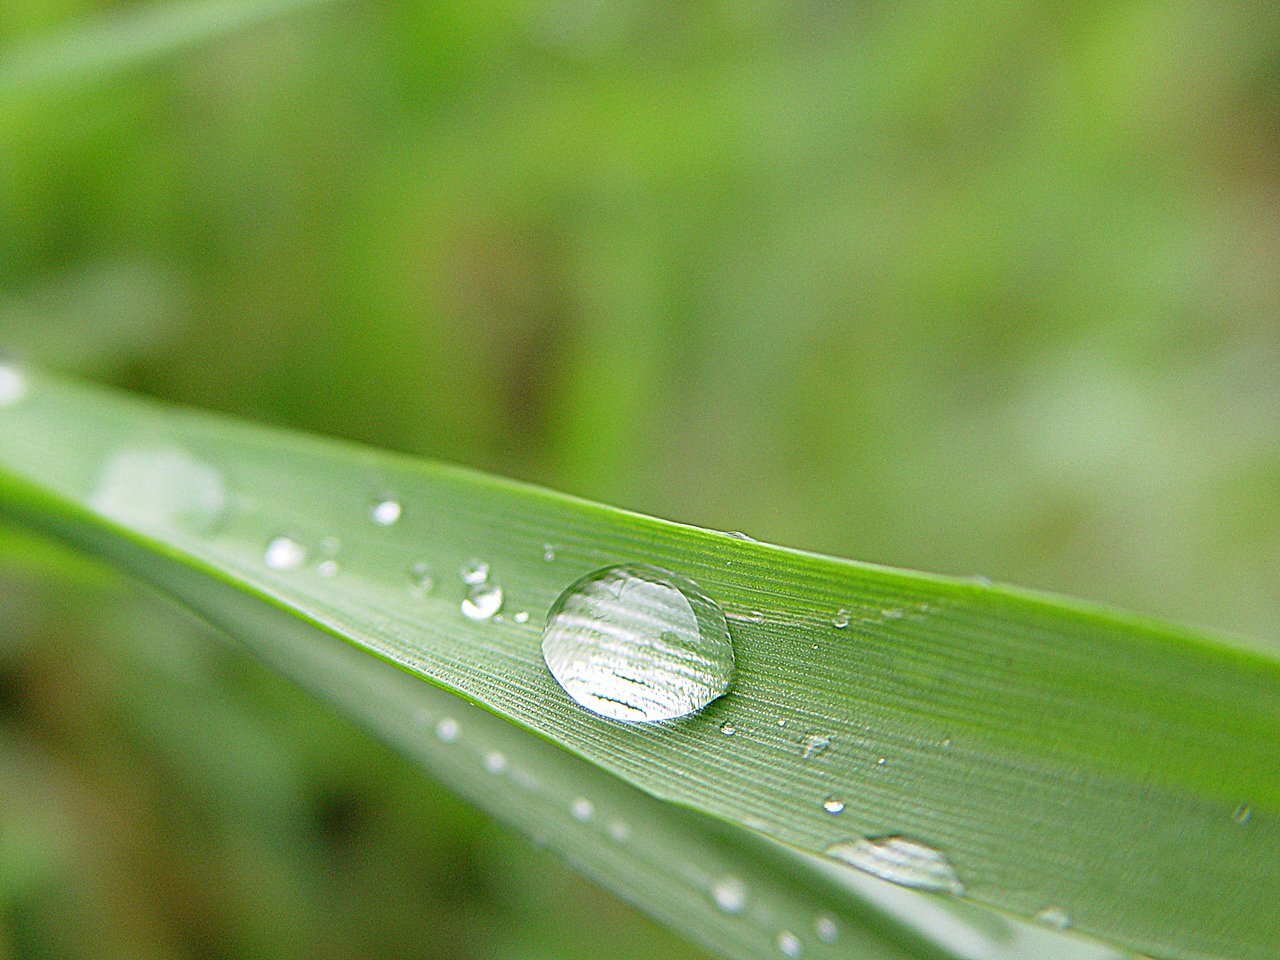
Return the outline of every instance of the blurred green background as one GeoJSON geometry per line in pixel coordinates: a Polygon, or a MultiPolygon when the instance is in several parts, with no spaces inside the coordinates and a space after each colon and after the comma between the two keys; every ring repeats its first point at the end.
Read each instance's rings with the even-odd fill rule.
{"type": "MultiPolygon", "coordinates": [[[[542,0],[496,3],[282,2],[300,9],[201,42],[171,43],[193,11],[251,12],[256,4],[9,0],[0,6],[0,350],[177,402],[468,464],[662,516],[839,555],[1063,591],[1178,620],[1275,639],[1280,592],[1280,20],[1269,4],[1121,3],[542,0]]],[[[0,533],[0,958],[630,958],[698,955],[537,849],[493,825],[162,600],[95,567],[9,533],[0,533]]]]}

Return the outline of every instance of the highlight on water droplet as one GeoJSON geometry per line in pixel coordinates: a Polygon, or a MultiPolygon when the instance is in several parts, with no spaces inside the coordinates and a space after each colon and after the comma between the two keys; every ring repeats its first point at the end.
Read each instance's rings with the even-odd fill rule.
{"type": "Polygon", "coordinates": [[[840,608],[832,619],[833,626],[839,629],[846,628],[850,622],[850,614],[845,608],[840,608]]]}
{"type": "Polygon", "coordinates": [[[264,552],[263,561],[268,568],[281,571],[294,570],[301,566],[306,560],[306,549],[297,541],[286,535],[278,535],[269,542],[264,552]]]}
{"type": "Polygon", "coordinates": [[[434,730],[436,736],[442,743],[452,743],[458,740],[460,733],[460,727],[457,721],[450,717],[443,717],[437,723],[434,730]]]}
{"type": "Polygon", "coordinates": [[[571,805],[571,815],[573,819],[579,822],[584,823],[588,822],[594,814],[594,805],[590,800],[584,797],[579,797],[574,800],[571,805]]]}
{"type": "Polygon", "coordinates": [[[503,592],[500,586],[487,582],[481,582],[469,586],[459,608],[465,617],[474,621],[484,621],[492,618],[500,611],[503,601],[503,592]]]}
{"type": "Polygon", "coordinates": [[[473,585],[484,583],[489,578],[489,564],[482,559],[472,558],[463,562],[459,569],[460,578],[464,584],[473,585]]]}
{"type": "Polygon", "coordinates": [[[15,405],[25,397],[28,391],[27,379],[19,367],[11,361],[0,359],[0,408],[15,405]]]}
{"type": "Polygon", "coordinates": [[[815,933],[819,940],[825,943],[833,943],[839,938],[839,926],[835,918],[829,914],[820,914],[815,918],[814,925],[815,933]]]}
{"type": "Polygon", "coordinates": [[[823,809],[828,813],[833,815],[842,813],[845,808],[845,804],[840,799],[833,797],[827,797],[822,804],[823,809]]]}
{"type": "Polygon", "coordinates": [[[780,952],[785,956],[789,958],[795,958],[801,956],[803,949],[802,941],[793,933],[787,930],[783,930],[778,933],[776,940],[776,944],[780,952]]]}
{"type": "Polygon", "coordinates": [[[736,727],[733,723],[726,721],[720,725],[720,732],[727,736],[733,736],[736,732],[736,727]]]}
{"type": "Polygon", "coordinates": [[[806,759],[811,759],[819,757],[825,753],[831,744],[831,737],[822,734],[810,733],[801,741],[802,757],[806,759]]]}
{"type": "Polygon", "coordinates": [[[383,526],[388,526],[397,522],[402,517],[402,506],[396,499],[384,498],[377,501],[370,507],[370,517],[374,523],[383,526]]]}
{"type": "Polygon", "coordinates": [[[711,888],[711,897],[718,909],[727,914],[734,915],[742,913],[747,903],[747,888],[741,879],[732,875],[727,875],[715,881],[711,888]]]}
{"type": "Polygon", "coordinates": [[[415,596],[422,597],[430,593],[434,585],[434,578],[430,565],[423,561],[417,561],[410,565],[407,572],[410,592],[415,596]]]}
{"type": "Polygon", "coordinates": [[[1034,919],[1039,923],[1054,929],[1063,930],[1070,926],[1070,919],[1068,914],[1060,908],[1055,906],[1047,906],[1036,913],[1034,919]]]}
{"type": "Polygon", "coordinates": [[[573,700],[600,716],[631,722],[648,722],[677,718],[697,712],[728,691],[734,675],[734,650],[723,611],[695,583],[677,574],[644,564],[626,564],[595,571],[570,585],[551,606],[543,632],[542,653],[552,676],[573,700]]]}
{"type": "Polygon", "coordinates": [[[898,835],[838,841],[825,849],[827,855],[886,880],[908,887],[959,894],[964,891],[957,873],[947,857],[940,851],[926,844],[898,835]]]}

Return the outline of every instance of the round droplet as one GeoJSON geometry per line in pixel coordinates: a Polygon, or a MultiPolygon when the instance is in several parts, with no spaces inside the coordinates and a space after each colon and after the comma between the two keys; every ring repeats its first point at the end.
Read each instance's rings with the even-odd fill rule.
{"type": "Polygon", "coordinates": [[[543,558],[545,562],[553,562],[556,558],[555,548],[550,544],[544,544],[543,549],[543,558]]]}
{"type": "Polygon", "coordinates": [[[317,575],[326,578],[330,578],[336,575],[339,571],[339,567],[336,561],[331,559],[327,559],[317,564],[316,569],[317,575]]]}
{"type": "Polygon", "coordinates": [[[26,378],[18,366],[8,361],[0,360],[0,408],[16,404],[26,396],[28,388],[26,378]]]}
{"type": "Polygon", "coordinates": [[[306,558],[306,549],[294,539],[284,535],[280,535],[272,539],[268,544],[264,552],[263,561],[268,568],[275,570],[291,570],[296,569],[302,565],[306,558]]]}
{"type": "Polygon", "coordinates": [[[1067,913],[1059,907],[1053,906],[1048,906],[1037,912],[1034,919],[1038,922],[1054,929],[1063,930],[1070,926],[1070,919],[1067,913]]]}
{"type": "Polygon", "coordinates": [[[439,720],[435,727],[435,735],[441,742],[448,743],[453,743],[459,738],[460,732],[460,727],[456,720],[450,717],[444,717],[439,720]]]}
{"type": "Polygon", "coordinates": [[[833,815],[842,813],[845,808],[845,804],[840,799],[833,797],[829,797],[824,800],[822,805],[824,810],[828,813],[833,815]]]}
{"type": "Polygon", "coordinates": [[[473,558],[463,562],[459,569],[459,574],[464,584],[472,585],[484,583],[489,577],[489,564],[484,560],[473,558]]]}
{"type": "Polygon", "coordinates": [[[825,943],[833,943],[839,938],[839,924],[831,914],[820,914],[815,918],[814,925],[815,933],[819,940],[825,943]]]}
{"type": "Polygon", "coordinates": [[[584,823],[588,822],[594,814],[594,805],[590,800],[584,797],[579,797],[572,802],[571,809],[571,814],[574,819],[579,822],[584,823]]]}
{"type": "Polygon", "coordinates": [[[831,743],[831,737],[820,734],[812,733],[805,736],[801,744],[803,758],[810,759],[819,757],[826,752],[831,743]]]}
{"type": "Polygon", "coordinates": [[[501,608],[503,600],[503,592],[501,587],[487,582],[472,584],[468,589],[461,603],[461,612],[469,619],[476,621],[483,621],[488,620],[495,616],[501,608]]]}
{"type": "Polygon", "coordinates": [[[735,876],[728,875],[719,879],[712,885],[711,892],[712,900],[719,909],[726,914],[735,915],[742,913],[746,906],[747,900],[747,889],[742,880],[735,876]]]}
{"type": "Polygon", "coordinates": [[[1232,814],[1234,822],[1243,824],[1249,821],[1252,815],[1252,805],[1248,803],[1241,803],[1232,814]]]}
{"type": "Polygon", "coordinates": [[[720,732],[727,736],[733,736],[736,732],[736,728],[734,724],[728,721],[725,722],[720,725],[720,732]]]}
{"type": "Polygon", "coordinates": [[[507,768],[507,759],[502,753],[496,752],[489,752],[485,754],[483,763],[485,768],[489,773],[497,775],[502,773],[507,768]]]}
{"type": "Polygon", "coordinates": [[[797,936],[794,933],[784,930],[779,932],[776,939],[776,943],[779,950],[783,955],[789,958],[795,958],[801,956],[803,949],[803,945],[797,936]]]}
{"type": "Polygon", "coordinates": [[[840,608],[832,619],[833,626],[839,629],[846,628],[850,622],[850,617],[849,613],[845,608],[840,608]]]}
{"type": "Polygon", "coordinates": [[[411,593],[420,597],[429,594],[434,586],[434,578],[430,566],[424,561],[419,561],[412,564],[408,570],[409,588],[411,593]]]}
{"type": "Polygon", "coordinates": [[[929,845],[901,836],[883,836],[839,841],[826,848],[827,855],[879,877],[907,887],[960,894],[963,888],[957,873],[945,854],[929,845]]]}
{"type": "Polygon", "coordinates": [[[383,526],[388,526],[394,524],[402,517],[402,505],[394,499],[381,499],[373,504],[370,510],[370,517],[374,523],[383,526]]]}
{"type": "Polygon", "coordinates": [[[575,582],[559,596],[549,611],[543,634],[542,649],[546,664],[556,681],[577,703],[600,715],[623,721],[650,722],[685,716],[700,710],[728,691],[734,672],[733,647],[725,618],[718,605],[689,579],[649,565],[629,564],[601,569],[575,582]]]}

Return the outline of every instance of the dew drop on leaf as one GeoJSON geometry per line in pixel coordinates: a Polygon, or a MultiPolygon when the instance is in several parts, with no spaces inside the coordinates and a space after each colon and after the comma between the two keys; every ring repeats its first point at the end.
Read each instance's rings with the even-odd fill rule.
{"type": "Polygon", "coordinates": [[[472,558],[463,562],[459,569],[460,578],[464,584],[473,585],[484,583],[489,577],[489,564],[481,559],[472,558]]]}
{"type": "Polygon", "coordinates": [[[383,526],[389,526],[395,523],[402,517],[402,505],[394,499],[381,499],[373,504],[370,510],[370,517],[374,523],[383,526]]]}
{"type": "Polygon", "coordinates": [[[829,736],[812,733],[805,736],[802,742],[802,758],[809,759],[819,757],[829,748],[831,741],[829,736]]]}
{"type": "Polygon", "coordinates": [[[1070,926],[1070,918],[1064,910],[1055,906],[1048,906],[1037,912],[1034,919],[1041,924],[1059,930],[1063,930],[1070,926]]]}
{"type": "Polygon", "coordinates": [[[27,380],[17,365],[8,361],[0,360],[0,408],[16,404],[26,396],[27,390],[27,380]]]}
{"type": "Polygon", "coordinates": [[[839,841],[826,848],[827,855],[879,877],[904,886],[933,891],[943,891],[959,894],[963,892],[963,887],[954,868],[944,853],[926,844],[901,836],[883,836],[839,841]]]}
{"type": "Polygon", "coordinates": [[[268,544],[264,552],[263,561],[268,568],[275,570],[291,570],[299,568],[306,559],[306,550],[300,543],[288,536],[281,535],[272,539],[268,544]]]}
{"type": "Polygon", "coordinates": [[[450,717],[444,717],[439,720],[436,725],[434,731],[437,738],[444,743],[453,743],[460,737],[460,727],[456,720],[450,717]]]}
{"type": "Polygon", "coordinates": [[[573,819],[581,823],[585,823],[589,821],[594,814],[594,805],[590,800],[584,797],[579,797],[574,800],[571,806],[571,814],[573,819]]]}
{"type": "Polygon", "coordinates": [[[485,621],[494,617],[500,611],[503,601],[503,592],[500,586],[487,582],[481,582],[469,586],[461,604],[461,612],[469,619],[475,621],[485,621]]]}
{"type": "Polygon", "coordinates": [[[815,918],[814,925],[815,934],[823,943],[833,943],[838,939],[839,933],[838,924],[834,917],[829,914],[820,914],[815,918]]]}
{"type": "Polygon", "coordinates": [[[776,943],[779,950],[785,957],[794,958],[801,956],[803,949],[802,943],[795,934],[786,930],[779,932],[776,939],[776,943]]]}
{"type": "Polygon", "coordinates": [[[828,797],[823,802],[822,807],[828,813],[833,815],[842,813],[845,808],[844,802],[837,798],[833,797],[828,797]]]}
{"type": "Polygon", "coordinates": [[[732,875],[727,875],[719,879],[712,885],[711,892],[712,899],[718,909],[727,914],[734,915],[740,914],[745,909],[747,901],[747,888],[741,879],[732,875]]]}
{"type": "Polygon", "coordinates": [[[734,652],[725,617],[719,606],[690,580],[671,572],[640,563],[599,569],[569,586],[551,606],[543,632],[542,653],[552,675],[573,700],[596,714],[621,721],[646,722],[671,719],[695,713],[728,691],[734,674],[734,652]]]}

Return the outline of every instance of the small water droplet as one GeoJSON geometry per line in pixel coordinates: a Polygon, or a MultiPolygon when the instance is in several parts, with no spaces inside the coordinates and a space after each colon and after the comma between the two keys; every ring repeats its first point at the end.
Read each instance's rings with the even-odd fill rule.
{"type": "Polygon", "coordinates": [[[940,746],[944,749],[950,748],[952,744],[952,737],[947,737],[940,741],[940,746]]]}
{"type": "Polygon", "coordinates": [[[745,909],[747,901],[747,889],[742,880],[731,874],[718,879],[713,885],[711,891],[712,898],[715,904],[722,912],[732,915],[740,914],[745,909]]]}
{"type": "Polygon", "coordinates": [[[461,612],[469,619],[475,621],[484,621],[492,618],[500,611],[503,601],[503,592],[501,587],[487,582],[481,582],[469,586],[461,604],[461,612]]]}
{"type": "Polygon", "coordinates": [[[787,722],[785,718],[777,719],[777,726],[781,728],[786,726],[787,722]]]}
{"type": "Polygon", "coordinates": [[[802,751],[802,758],[811,759],[819,757],[824,754],[831,744],[831,737],[820,734],[812,733],[805,736],[801,743],[802,751]]]}
{"type": "Polygon", "coordinates": [[[574,701],[595,713],[618,720],[637,722],[665,720],[692,714],[727,692],[733,678],[734,654],[727,623],[720,608],[696,584],[676,574],[647,565],[629,564],[601,569],[573,583],[554,601],[543,632],[542,649],[546,664],[555,679],[574,701]]]}
{"type": "Polygon", "coordinates": [[[460,737],[460,727],[457,721],[450,717],[443,717],[437,723],[434,731],[437,738],[444,743],[453,743],[460,737]]]}
{"type": "Polygon", "coordinates": [[[1034,918],[1037,922],[1054,929],[1063,930],[1070,926],[1070,918],[1064,910],[1055,906],[1048,906],[1037,912],[1034,918]]]}
{"type": "Polygon", "coordinates": [[[336,575],[339,571],[339,566],[335,560],[330,559],[326,559],[317,564],[316,569],[317,575],[326,578],[330,578],[336,575]]]}
{"type": "Polygon", "coordinates": [[[838,939],[839,933],[838,923],[834,917],[829,914],[820,914],[815,918],[814,927],[818,939],[825,943],[833,943],[838,939]]]}
{"type": "Polygon", "coordinates": [[[776,939],[776,943],[779,950],[783,955],[789,958],[795,958],[801,956],[803,949],[802,943],[795,934],[787,930],[779,931],[776,939]]]}
{"type": "Polygon", "coordinates": [[[833,626],[839,629],[846,628],[850,622],[850,617],[849,613],[845,608],[840,608],[832,619],[833,626]]]}
{"type": "Polygon", "coordinates": [[[409,589],[412,594],[419,597],[425,596],[430,593],[434,586],[434,578],[430,566],[424,561],[419,561],[412,564],[408,569],[409,589]]]}
{"type": "Polygon", "coordinates": [[[489,564],[482,559],[472,558],[465,561],[460,565],[459,574],[461,579],[464,584],[472,585],[484,583],[489,578],[489,564]]]}
{"type": "Polygon", "coordinates": [[[263,561],[268,568],[275,570],[291,570],[296,569],[302,565],[306,558],[306,549],[294,539],[284,535],[280,535],[272,539],[268,544],[264,552],[263,561]]]}
{"type": "Polygon", "coordinates": [[[485,754],[483,762],[486,771],[492,774],[500,774],[507,768],[507,758],[501,753],[492,751],[485,754]]]}
{"type": "Polygon", "coordinates": [[[11,361],[0,360],[0,408],[14,405],[20,401],[26,396],[28,389],[27,380],[20,368],[11,361]]]}
{"type": "Polygon", "coordinates": [[[588,822],[594,814],[594,805],[590,800],[584,797],[579,797],[572,802],[571,809],[571,814],[574,820],[583,823],[588,822]]]}
{"type": "Polygon", "coordinates": [[[720,727],[720,732],[727,736],[733,736],[736,732],[736,728],[734,724],[726,720],[720,727]]]}
{"type": "Polygon", "coordinates": [[[609,825],[607,831],[611,839],[618,843],[626,843],[630,836],[630,827],[624,822],[614,820],[609,825]]]}
{"type": "Polygon", "coordinates": [[[887,764],[887,757],[879,757],[876,761],[876,765],[882,767],[887,764]]]}
{"type": "Polygon", "coordinates": [[[556,558],[555,548],[550,544],[543,544],[543,558],[545,562],[553,562],[556,558]]]}
{"type": "Polygon", "coordinates": [[[964,890],[955,869],[941,851],[920,842],[901,836],[882,836],[839,841],[826,848],[827,855],[882,878],[908,887],[959,894],[964,890]]]}
{"type": "Polygon", "coordinates": [[[828,813],[833,815],[842,813],[845,808],[845,804],[840,799],[833,797],[828,797],[823,802],[822,807],[828,813]]]}
{"type": "Polygon", "coordinates": [[[1252,805],[1248,803],[1241,803],[1234,811],[1232,816],[1234,821],[1242,824],[1248,822],[1252,815],[1252,805]]]}
{"type": "Polygon", "coordinates": [[[381,499],[373,504],[370,510],[370,517],[374,523],[383,526],[388,526],[394,524],[402,517],[402,505],[394,499],[381,499]]]}

